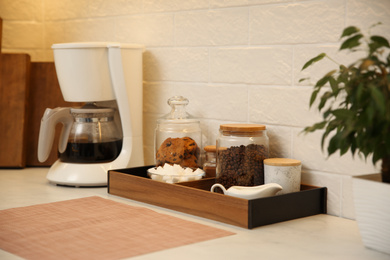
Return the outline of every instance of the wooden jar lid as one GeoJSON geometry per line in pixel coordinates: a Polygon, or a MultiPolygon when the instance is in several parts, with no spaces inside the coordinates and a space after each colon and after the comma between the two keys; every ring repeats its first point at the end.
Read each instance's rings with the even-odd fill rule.
{"type": "Polygon", "coordinates": [[[206,152],[216,152],[216,145],[207,145],[209,146],[205,146],[204,149],[206,152]]]}
{"type": "Polygon", "coordinates": [[[225,131],[244,132],[250,132],[266,130],[266,126],[265,125],[253,124],[222,124],[224,125],[220,125],[220,130],[225,131]]]}
{"type": "Polygon", "coordinates": [[[300,160],[285,158],[268,158],[270,159],[265,159],[264,162],[265,165],[276,166],[297,166],[301,165],[301,161],[300,160]]]}

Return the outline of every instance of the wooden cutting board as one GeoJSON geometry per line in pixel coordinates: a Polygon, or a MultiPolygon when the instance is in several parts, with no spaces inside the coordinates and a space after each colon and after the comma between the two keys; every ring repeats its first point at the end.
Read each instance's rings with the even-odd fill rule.
{"type": "Polygon", "coordinates": [[[0,54],[0,167],[13,167],[20,168],[26,166],[26,142],[27,126],[26,122],[27,118],[28,90],[30,67],[30,56],[27,54],[0,54]]]}
{"type": "Polygon", "coordinates": [[[58,152],[58,141],[62,125],[60,123],[56,128],[56,134],[50,156],[49,156],[48,160],[43,163],[38,161],[37,154],[39,132],[41,119],[46,108],[67,107],[73,107],[80,106],[84,103],[68,102],[64,101],[60,88],[55,70],[55,66],[53,62],[32,62],[31,65],[30,91],[28,109],[28,124],[27,131],[28,131],[26,147],[27,153],[27,166],[49,166],[53,164],[58,157],[57,150],[58,152]]]}
{"type": "Polygon", "coordinates": [[[28,166],[51,166],[58,157],[58,143],[61,125],[57,125],[54,143],[48,160],[42,163],[37,159],[38,139],[41,119],[46,108],[81,106],[84,103],[65,102],[62,96],[53,62],[30,62],[30,57],[26,54],[0,54],[0,120],[0,168],[22,168],[28,166]]]}
{"type": "Polygon", "coordinates": [[[2,40],[2,20],[0,17],[0,52],[1,54],[2,43],[1,38],[2,40]]]}

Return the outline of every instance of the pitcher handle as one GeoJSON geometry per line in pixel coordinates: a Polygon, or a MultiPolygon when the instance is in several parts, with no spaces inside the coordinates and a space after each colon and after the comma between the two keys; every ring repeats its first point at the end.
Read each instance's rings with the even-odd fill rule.
{"type": "Polygon", "coordinates": [[[210,190],[212,192],[214,192],[214,189],[217,187],[221,188],[224,194],[226,194],[226,190],[227,191],[224,186],[218,183],[217,183],[213,185],[212,186],[210,190]]]}
{"type": "Polygon", "coordinates": [[[50,154],[51,148],[53,144],[55,133],[55,127],[58,123],[62,123],[63,125],[60,136],[59,144],[58,148],[61,153],[65,151],[69,135],[73,122],[73,118],[70,112],[70,108],[60,108],[51,109],[47,108],[45,111],[41,121],[39,136],[38,149],[38,161],[42,162],[46,161],[50,154]]]}

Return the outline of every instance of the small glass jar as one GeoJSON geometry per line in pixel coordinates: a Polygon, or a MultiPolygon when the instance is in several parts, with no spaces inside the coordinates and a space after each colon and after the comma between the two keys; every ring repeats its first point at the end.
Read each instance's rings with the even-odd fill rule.
{"type": "Polygon", "coordinates": [[[255,186],[264,184],[264,171],[263,160],[269,157],[269,141],[266,130],[266,126],[255,124],[226,124],[220,125],[219,134],[216,147],[217,153],[216,182],[221,184],[227,189],[232,186],[255,186]]]}
{"type": "Polygon", "coordinates": [[[157,127],[155,131],[155,156],[156,166],[162,166],[166,163],[171,164],[169,165],[177,164],[183,167],[197,168],[201,166],[200,154],[202,142],[202,135],[200,125],[200,120],[193,117],[185,111],[189,101],[185,97],[179,96],[174,96],[168,100],[168,104],[172,107],[170,113],[157,120],[157,127]]]}
{"type": "Polygon", "coordinates": [[[215,177],[216,175],[216,145],[209,145],[204,147],[205,155],[205,162],[203,165],[203,169],[206,173],[206,177],[215,177]]]}

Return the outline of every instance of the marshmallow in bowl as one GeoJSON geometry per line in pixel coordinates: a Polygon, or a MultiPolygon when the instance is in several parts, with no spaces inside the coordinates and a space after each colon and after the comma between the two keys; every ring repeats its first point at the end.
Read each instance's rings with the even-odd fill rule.
{"type": "Polygon", "coordinates": [[[185,181],[198,180],[202,178],[202,176],[206,173],[201,169],[199,168],[194,171],[190,168],[182,168],[180,165],[176,164],[172,165],[166,164],[163,165],[165,166],[161,166],[149,169],[148,172],[150,176],[153,180],[161,181],[171,183],[181,182],[185,181]]]}
{"type": "Polygon", "coordinates": [[[194,171],[190,168],[183,168],[179,165],[178,164],[174,164],[173,166],[169,164],[164,164],[164,166],[160,166],[156,168],[149,169],[150,172],[153,173],[168,175],[190,175],[204,173],[202,172],[204,171],[199,168],[194,171]]]}

